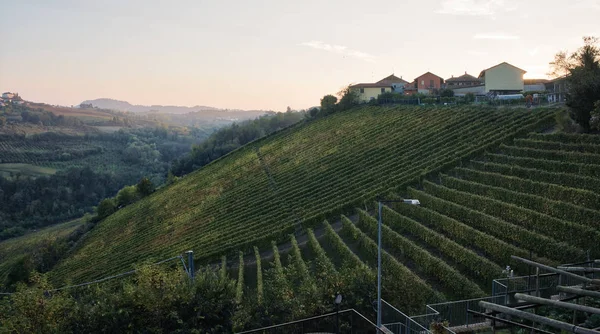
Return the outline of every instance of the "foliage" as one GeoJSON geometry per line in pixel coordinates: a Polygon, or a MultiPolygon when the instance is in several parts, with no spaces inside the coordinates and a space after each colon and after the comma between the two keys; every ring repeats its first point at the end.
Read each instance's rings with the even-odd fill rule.
{"type": "Polygon", "coordinates": [[[148,333],[177,332],[196,332],[199,328],[205,333],[220,333],[232,331],[235,308],[234,295],[234,283],[230,280],[221,278],[217,272],[203,268],[197,272],[193,283],[189,282],[181,270],[174,270],[146,265],[139,267],[133,278],[115,286],[102,285],[83,290],[68,290],[50,293],[43,292],[53,287],[46,282],[44,275],[35,274],[31,281],[32,287],[20,286],[16,294],[0,302],[0,322],[5,329],[16,332],[72,333],[91,332],[129,332],[134,328],[148,333]]]}
{"type": "Polygon", "coordinates": [[[471,103],[475,101],[475,94],[470,92],[465,94],[464,98],[463,98],[466,103],[471,103]]]}
{"type": "MultiPolygon", "coordinates": [[[[218,130],[207,139],[198,144],[192,146],[192,151],[187,155],[173,162],[170,172],[176,176],[181,176],[189,173],[231,152],[240,147],[253,141],[275,132],[291,126],[301,121],[306,113],[290,111],[291,112],[268,114],[252,120],[236,123],[218,130]]],[[[315,111],[311,109],[311,114],[315,111]]]]}
{"type": "Polygon", "coordinates": [[[591,116],[590,121],[590,125],[591,129],[596,131],[600,131],[600,100],[599,100],[595,102],[594,107],[590,115],[591,116]]]}
{"type": "Polygon", "coordinates": [[[138,194],[143,197],[147,196],[154,192],[155,188],[153,183],[147,178],[143,177],[138,183],[136,186],[136,190],[138,194]]]}
{"type": "Polygon", "coordinates": [[[454,90],[446,88],[447,89],[442,89],[440,92],[440,96],[443,97],[454,97],[454,90]]]}
{"type": "Polygon", "coordinates": [[[594,108],[594,103],[600,100],[600,49],[596,44],[599,39],[592,37],[584,37],[584,46],[580,48],[575,52],[569,55],[564,51],[557,53],[554,60],[551,64],[555,75],[563,74],[567,76],[568,89],[567,96],[567,105],[570,109],[571,118],[581,126],[584,132],[589,132],[591,129],[590,123],[591,113],[594,108]]]}
{"type": "Polygon", "coordinates": [[[343,111],[351,109],[359,104],[359,97],[358,93],[354,90],[347,86],[338,93],[338,95],[340,98],[338,104],[337,102],[337,107],[338,111],[343,111]]]}
{"type": "Polygon", "coordinates": [[[326,95],[321,99],[320,104],[321,109],[319,114],[323,115],[328,115],[334,113],[336,109],[336,104],[338,101],[337,97],[333,96],[335,95],[326,95]]]}

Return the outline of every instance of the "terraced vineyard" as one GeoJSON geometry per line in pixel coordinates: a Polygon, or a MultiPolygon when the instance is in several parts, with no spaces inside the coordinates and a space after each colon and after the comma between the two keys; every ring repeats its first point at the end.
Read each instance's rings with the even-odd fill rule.
{"type": "MultiPolygon", "coordinates": [[[[57,283],[68,276],[75,283],[130,269],[133,264],[147,258],[162,259],[192,248],[200,262],[210,262],[225,254],[236,254],[238,249],[252,255],[254,245],[263,251],[272,249],[271,240],[288,241],[290,232],[302,235],[302,227],[318,226],[325,218],[337,220],[341,213],[348,214],[357,208],[370,208],[374,196],[402,191],[427,175],[448,170],[466,159],[478,156],[519,135],[524,135],[552,122],[552,110],[494,109],[475,107],[421,108],[409,107],[364,107],[287,129],[239,149],[146,198],[113,214],[91,231],[77,251],[57,266],[50,275],[57,283]]],[[[523,244],[502,241],[474,227],[450,219],[445,225],[429,225],[427,221],[411,220],[414,230],[408,230],[408,224],[388,225],[397,234],[385,240],[388,253],[385,258],[388,291],[410,290],[414,297],[396,296],[393,300],[410,311],[428,301],[484,295],[488,287],[487,279],[498,276],[510,255],[528,252],[523,244]],[[443,226],[459,235],[449,238],[443,226]],[[466,279],[468,283],[458,286],[456,280],[466,279]]],[[[332,257],[351,250],[361,254],[346,256],[365,268],[373,268],[372,220],[363,211],[355,227],[342,218],[342,243],[332,257]]],[[[580,254],[579,243],[568,248],[571,254],[580,254]]],[[[386,209],[385,215],[396,214],[386,209]]]]}
{"type": "MultiPolygon", "coordinates": [[[[527,274],[527,268],[510,261],[511,254],[529,258],[531,252],[536,260],[552,265],[586,259],[588,250],[592,258],[600,255],[600,215],[596,185],[600,178],[596,173],[600,164],[594,163],[600,144],[600,138],[586,135],[542,134],[533,133],[524,139],[516,139],[511,145],[502,145],[498,151],[486,153],[467,163],[414,184],[401,193],[408,197],[420,199],[421,206],[398,204],[384,207],[382,214],[383,224],[383,297],[405,312],[416,314],[423,312],[423,305],[443,300],[476,298],[490,293],[492,279],[501,277],[504,266],[510,264],[518,274],[527,274]],[[571,156],[570,162],[566,162],[562,156],[571,156]]],[[[348,269],[358,275],[375,275],[377,254],[377,220],[373,210],[365,211],[358,207],[353,211],[352,220],[344,216],[333,226],[326,222],[308,231],[303,262],[310,270],[305,280],[319,281],[326,271],[334,272],[348,269]]],[[[247,285],[247,295],[258,290],[254,278],[242,275],[238,279],[238,286],[247,285]]],[[[263,256],[261,267],[281,267],[277,259],[283,256],[278,254],[275,258],[263,256]],[[273,261],[273,265],[264,265],[268,261],[273,261]]],[[[252,260],[241,272],[252,270],[254,275],[263,275],[264,269],[257,269],[252,260]]],[[[294,252],[297,246],[292,243],[292,247],[281,245],[274,253],[285,251],[294,252]]]]}

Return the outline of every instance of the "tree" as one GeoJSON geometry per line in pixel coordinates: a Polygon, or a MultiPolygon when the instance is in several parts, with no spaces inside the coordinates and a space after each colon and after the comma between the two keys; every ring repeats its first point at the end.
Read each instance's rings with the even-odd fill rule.
{"type": "Polygon", "coordinates": [[[337,97],[334,96],[330,94],[329,95],[325,95],[321,100],[321,112],[323,115],[327,115],[332,113],[336,111],[335,110],[336,104],[338,100],[337,97]]]}
{"type": "Polygon", "coordinates": [[[447,88],[440,91],[440,96],[443,97],[454,97],[454,91],[451,89],[447,89],[447,88]]]}
{"type": "Polygon", "coordinates": [[[590,125],[593,130],[600,131],[600,100],[596,101],[594,106],[595,106],[594,110],[591,112],[591,116],[590,125]]]}
{"type": "Polygon", "coordinates": [[[116,204],[114,200],[110,198],[106,198],[108,199],[103,199],[99,204],[96,209],[97,215],[99,219],[102,219],[110,215],[116,211],[116,204]]]}
{"type": "Polygon", "coordinates": [[[347,110],[359,104],[359,97],[357,92],[356,91],[351,89],[350,86],[347,86],[339,92],[338,91],[338,96],[340,96],[340,99],[338,105],[338,109],[341,111],[347,110]]]}
{"type": "Polygon", "coordinates": [[[570,109],[570,117],[581,126],[584,132],[589,132],[591,128],[590,123],[591,113],[594,108],[594,103],[600,100],[600,49],[597,45],[598,39],[594,37],[584,37],[584,46],[580,48],[569,56],[566,51],[562,51],[556,54],[554,62],[549,63],[552,67],[552,73],[556,75],[562,73],[566,73],[567,77],[568,91],[566,104],[570,109]]]}
{"type": "Polygon", "coordinates": [[[134,202],[138,199],[138,196],[136,186],[126,186],[117,193],[116,200],[118,206],[124,206],[130,204],[134,202]]]}
{"type": "Polygon", "coordinates": [[[136,186],[137,190],[138,193],[143,197],[147,196],[154,192],[155,188],[154,185],[148,178],[144,177],[139,182],[136,186]]]}

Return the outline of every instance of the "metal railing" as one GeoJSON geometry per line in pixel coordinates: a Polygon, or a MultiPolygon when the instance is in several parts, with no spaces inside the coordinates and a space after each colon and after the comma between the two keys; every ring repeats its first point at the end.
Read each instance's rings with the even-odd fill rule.
{"type": "Polygon", "coordinates": [[[424,325],[414,320],[384,300],[382,298],[382,324],[386,329],[395,334],[430,334],[429,328],[429,324],[424,325]]]}
{"type": "Polygon", "coordinates": [[[325,333],[376,334],[387,334],[390,332],[380,329],[378,329],[376,325],[354,309],[347,309],[337,312],[333,312],[317,316],[289,322],[251,330],[239,332],[239,334],[256,333],[267,333],[271,334],[280,333],[302,334],[307,333],[325,333]]]}
{"type": "Polygon", "coordinates": [[[424,326],[429,326],[430,323],[448,321],[447,331],[453,332],[453,328],[458,327],[467,327],[479,326],[483,323],[486,323],[486,319],[470,313],[467,310],[471,310],[484,313],[484,310],[478,305],[479,301],[487,301],[502,305],[506,305],[506,297],[503,295],[456,301],[426,305],[426,314],[412,317],[412,320],[419,323],[424,326]]]}

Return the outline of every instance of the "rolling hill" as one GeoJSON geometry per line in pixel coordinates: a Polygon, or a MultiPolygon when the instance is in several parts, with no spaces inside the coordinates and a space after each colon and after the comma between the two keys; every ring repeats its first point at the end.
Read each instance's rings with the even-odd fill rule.
{"type": "MultiPolygon", "coordinates": [[[[299,226],[324,228],[318,225],[326,218],[338,220],[340,214],[352,214],[356,208],[369,209],[375,196],[403,192],[407,186],[417,184],[423,177],[439,172],[446,172],[461,162],[495,149],[502,143],[510,143],[513,137],[525,134],[553,122],[553,110],[497,109],[464,106],[443,108],[387,107],[363,107],[290,128],[247,145],[160,190],[148,198],[120,210],[102,222],[87,235],[80,248],[56,267],[50,274],[55,283],[66,277],[75,283],[130,269],[137,262],[146,258],[163,259],[193,248],[199,263],[208,263],[224,254],[233,254],[238,250],[250,251],[254,245],[263,250],[271,250],[271,240],[288,241],[290,233],[304,234],[299,226]]],[[[480,275],[466,274],[475,283],[462,293],[451,293],[447,287],[434,288],[418,276],[431,274],[406,269],[402,259],[388,258],[409,281],[414,279],[429,287],[430,296],[441,296],[445,290],[451,297],[480,296],[486,288],[485,280],[495,275],[504,263],[490,255],[488,270],[480,275]]],[[[518,248],[514,245],[488,236],[493,247],[506,245],[505,255],[518,248]]],[[[410,305],[403,304],[411,309],[428,298],[415,298],[410,305]]],[[[431,261],[437,261],[437,251],[428,254],[431,261]]],[[[463,275],[459,269],[447,268],[454,275],[463,275]]],[[[478,252],[470,250],[470,255],[483,260],[478,252]]],[[[355,227],[344,225],[343,232],[355,227]]],[[[573,254],[579,254],[580,249],[573,247],[573,254]]],[[[454,247],[470,247],[455,243],[454,247]]],[[[360,238],[370,240],[367,234],[360,238]]]]}

